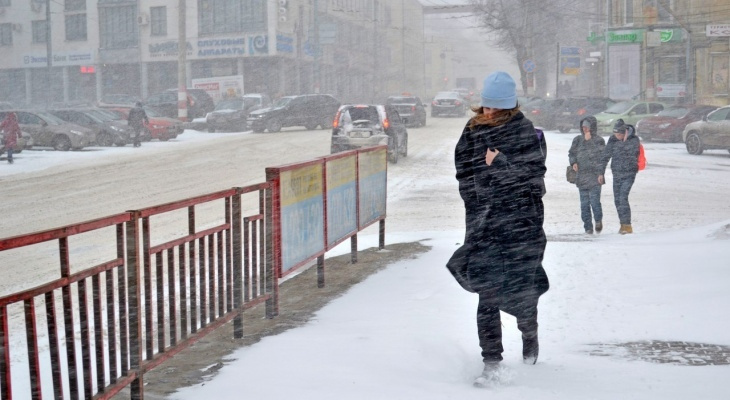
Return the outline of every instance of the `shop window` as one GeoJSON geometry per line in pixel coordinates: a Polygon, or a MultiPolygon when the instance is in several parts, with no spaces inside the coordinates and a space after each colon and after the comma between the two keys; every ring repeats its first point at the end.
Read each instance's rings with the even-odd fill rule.
{"type": "Polygon", "coordinates": [[[233,0],[198,0],[198,18],[199,30],[202,35],[225,33],[250,32],[262,31],[266,28],[266,0],[251,0],[247,1],[233,0]]]}
{"type": "Polygon", "coordinates": [[[710,76],[713,94],[718,95],[729,95],[729,84],[728,84],[730,76],[729,72],[730,66],[730,54],[726,53],[722,53],[720,54],[713,54],[712,56],[710,76]]]}
{"type": "Polygon", "coordinates": [[[86,14],[75,14],[71,15],[65,15],[65,26],[66,40],[71,41],[78,41],[87,40],[87,25],[86,14]]]}
{"type": "Polygon", "coordinates": [[[0,46],[8,46],[12,45],[12,23],[2,23],[0,26],[0,46]]]}
{"type": "Polygon", "coordinates": [[[656,0],[658,3],[658,19],[659,23],[669,23],[673,21],[673,17],[670,10],[674,9],[674,0],[656,0]]]}
{"type": "MultiPolygon", "coordinates": [[[[138,46],[137,4],[131,5],[111,6],[99,7],[100,35],[101,48],[106,49],[110,49],[133,48],[138,46]]],[[[117,0],[100,0],[100,4],[114,2],[117,0]]]]}
{"type": "Polygon", "coordinates": [[[86,9],[86,0],[65,0],[64,5],[64,10],[67,11],[81,11],[86,9]]]}
{"type": "Polygon", "coordinates": [[[41,20],[37,21],[32,21],[32,43],[46,43],[47,39],[47,24],[45,20],[41,20]]]}
{"type": "Polygon", "coordinates": [[[686,83],[686,65],[684,57],[663,57],[658,60],[658,74],[660,83],[686,83]]]}
{"type": "Polygon", "coordinates": [[[150,7],[150,13],[151,35],[154,36],[167,36],[167,13],[166,6],[159,7],[150,7]]]}

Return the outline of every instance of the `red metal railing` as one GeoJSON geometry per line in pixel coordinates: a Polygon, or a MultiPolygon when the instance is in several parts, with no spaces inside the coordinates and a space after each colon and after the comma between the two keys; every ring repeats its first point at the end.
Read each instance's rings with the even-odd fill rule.
{"type": "Polygon", "coordinates": [[[269,256],[271,235],[266,225],[270,185],[264,183],[245,187],[231,189],[55,229],[0,240],[0,250],[22,249],[32,253],[35,245],[57,240],[61,277],[51,282],[0,298],[0,400],[52,397],[58,399],[108,399],[129,385],[132,399],[143,399],[143,375],[221,325],[233,320],[235,338],[243,337],[242,311],[266,301],[267,315],[272,316],[276,301],[275,278],[269,256]],[[114,229],[116,256],[90,266],[73,265],[81,272],[71,273],[72,253],[69,239],[85,233],[95,233],[105,229],[114,229]],[[180,211],[187,212],[187,225],[182,234],[166,231],[165,217],[180,211]],[[14,319],[23,319],[27,347],[25,351],[10,337],[14,319]],[[204,229],[199,227],[197,209],[221,209],[221,218],[212,218],[204,229]],[[23,375],[26,363],[30,387],[13,391],[13,374],[23,375]],[[243,217],[244,199],[253,204],[251,214],[243,217]],[[52,380],[43,382],[42,370],[51,371],[52,380]],[[38,312],[38,307],[44,307],[45,322],[38,312]],[[12,310],[22,304],[22,316],[12,310]]]}

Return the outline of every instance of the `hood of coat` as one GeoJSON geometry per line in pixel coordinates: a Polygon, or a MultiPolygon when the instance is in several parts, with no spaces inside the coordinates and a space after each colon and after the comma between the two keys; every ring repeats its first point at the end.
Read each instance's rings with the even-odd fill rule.
{"type": "Polygon", "coordinates": [[[578,128],[581,133],[582,131],[582,126],[584,122],[585,121],[589,123],[590,124],[590,128],[591,134],[596,134],[597,132],[597,119],[593,116],[588,116],[580,120],[578,128]]]}

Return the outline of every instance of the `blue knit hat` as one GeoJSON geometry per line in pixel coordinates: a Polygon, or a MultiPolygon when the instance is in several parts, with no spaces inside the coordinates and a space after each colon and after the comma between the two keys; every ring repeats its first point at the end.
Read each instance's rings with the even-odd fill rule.
{"type": "Polygon", "coordinates": [[[484,78],[480,106],[485,107],[499,109],[511,109],[517,106],[516,84],[512,77],[508,73],[501,71],[497,71],[484,78]]]}

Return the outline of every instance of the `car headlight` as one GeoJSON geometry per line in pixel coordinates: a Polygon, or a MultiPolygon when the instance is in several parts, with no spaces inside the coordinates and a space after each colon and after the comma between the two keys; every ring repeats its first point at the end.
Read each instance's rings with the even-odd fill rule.
{"type": "Polygon", "coordinates": [[[75,130],[70,130],[69,132],[76,135],[83,135],[83,133],[79,131],[75,130]]]}

